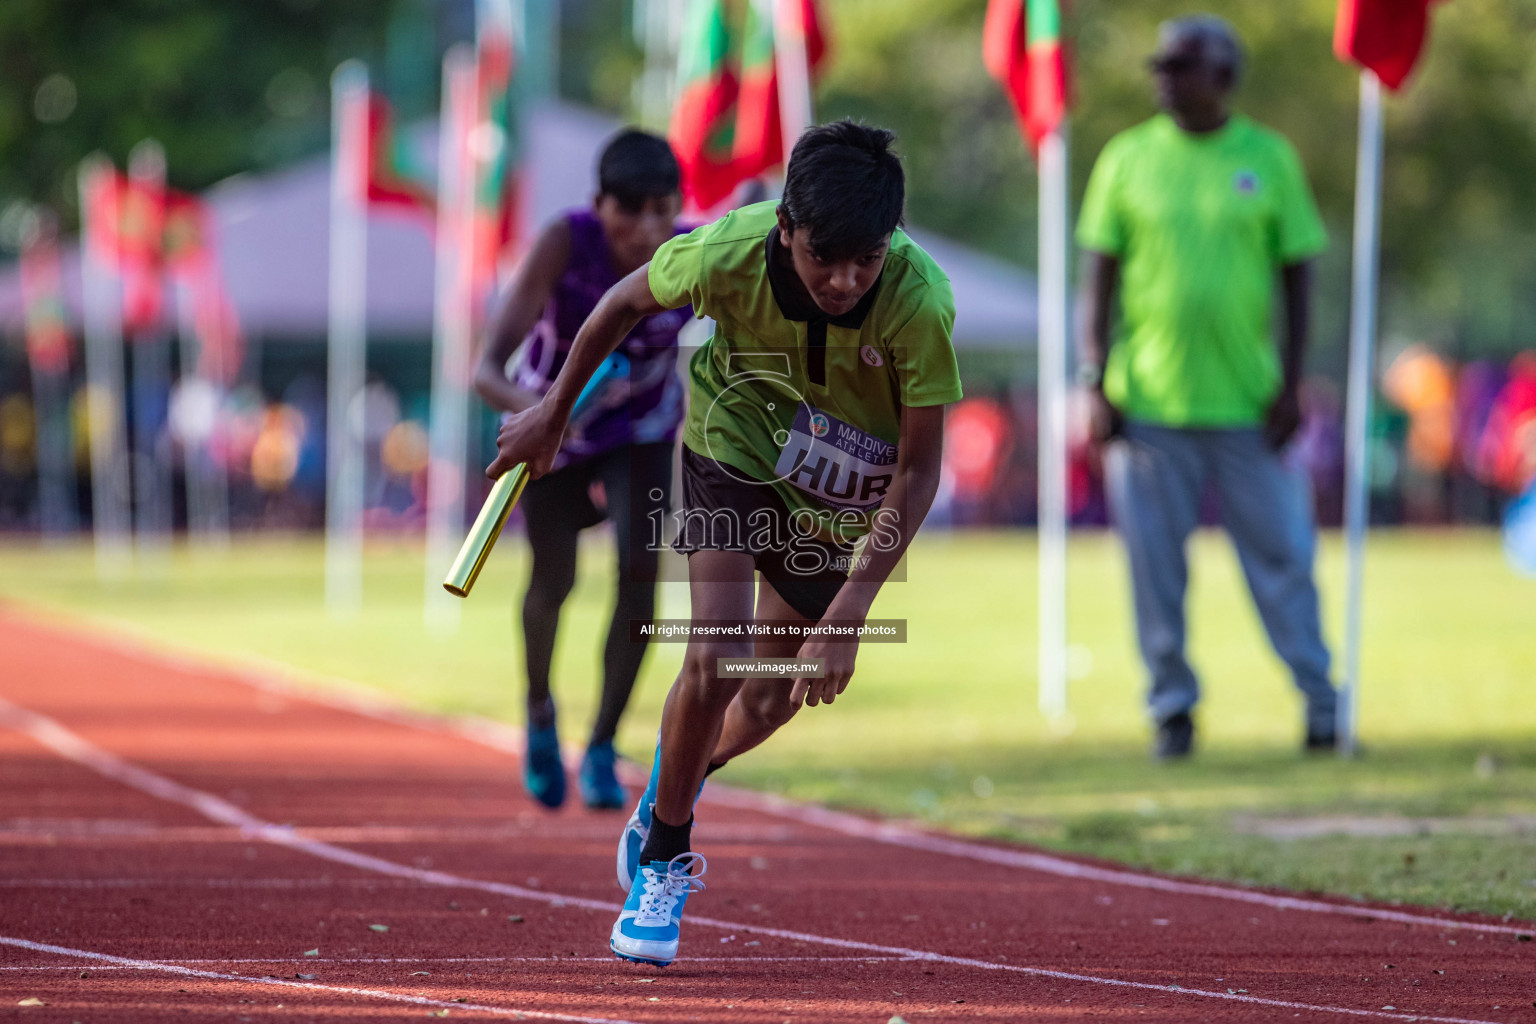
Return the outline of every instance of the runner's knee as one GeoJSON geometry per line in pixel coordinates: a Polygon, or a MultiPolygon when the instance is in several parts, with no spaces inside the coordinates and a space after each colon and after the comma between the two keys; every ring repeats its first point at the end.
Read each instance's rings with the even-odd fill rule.
{"type": "Polygon", "coordinates": [[[798,708],[788,700],[792,683],[788,680],[774,680],[766,684],[761,682],[741,693],[740,707],[755,727],[767,731],[772,731],[787,723],[795,714],[798,708]]]}
{"type": "Polygon", "coordinates": [[[685,657],[679,682],[691,698],[711,704],[728,704],[740,688],[741,679],[720,680],[718,672],[719,660],[735,658],[747,659],[751,657],[750,644],[724,643],[701,643],[690,645],[685,657]]]}
{"type": "Polygon", "coordinates": [[[525,610],[548,613],[558,611],[573,588],[575,579],[574,565],[569,570],[561,569],[534,571],[525,598],[525,610]]]}

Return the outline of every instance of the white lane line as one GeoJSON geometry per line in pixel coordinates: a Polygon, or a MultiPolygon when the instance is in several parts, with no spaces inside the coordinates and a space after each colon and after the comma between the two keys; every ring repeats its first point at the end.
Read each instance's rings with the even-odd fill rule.
{"type": "MultiPolygon", "coordinates": [[[[598,963],[613,966],[616,958],[610,955],[601,957],[537,956],[511,957],[409,958],[371,958],[207,959],[169,959],[155,962],[179,965],[246,965],[251,964],[320,967],[328,965],[379,964],[432,965],[494,963],[598,963]]],[[[909,957],[885,956],[840,956],[836,957],[796,956],[773,957],[743,956],[695,957],[680,956],[673,962],[752,962],[870,963],[879,962],[915,962],[909,957]]],[[[0,965],[0,972],[30,972],[60,970],[78,971],[79,964],[0,965]]],[[[110,964],[93,968],[97,970],[139,970],[136,966],[110,964]]]]}
{"type": "Polygon", "coordinates": [[[0,889],[69,889],[74,890],[160,888],[259,889],[314,889],[348,887],[372,889],[413,887],[416,882],[396,879],[358,878],[331,879],[321,878],[186,879],[170,878],[130,878],[72,879],[50,878],[36,879],[18,878],[0,879],[0,889]]]}
{"type": "Polygon", "coordinates": [[[580,1024],[634,1024],[620,1019],[561,1014],[552,1012],[449,1001],[380,990],[322,984],[318,982],[255,977],[201,970],[170,963],[130,958],[36,942],[14,937],[0,935],[0,944],[33,951],[73,957],[118,968],[169,973],[180,976],[313,991],[326,994],[359,996],[440,1009],[483,1012],[503,1016],[576,1022],[580,1024]]]}
{"type": "MultiPolygon", "coordinates": [[[[706,786],[702,802],[763,813],[868,841],[1059,876],[1120,886],[1247,903],[1278,909],[1388,921],[1416,926],[1457,929],[1497,934],[1531,934],[1534,927],[1461,920],[1360,905],[1290,897],[1208,882],[1188,882],[1122,869],[1108,869],[1031,851],[1003,849],[877,821],[778,796],[739,789],[714,781],[706,786]]],[[[525,743],[521,731],[494,720],[476,716],[435,716],[394,705],[345,678],[313,673],[254,655],[245,659],[252,667],[227,664],[157,647],[150,638],[129,639],[120,624],[101,619],[103,627],[117,633],[98,633],[80,639],[137,661],[156,661],[190,674],[214,672],[252,688],[298,702],[309,702],[396,725],[464,738],[496,751],[520,757],[525,743]]]]}
{"type": "MultiPolygon", "coordinates": [[[[67,822],[0,823],[0,846],[73,845],[104,845],[114,843],[220,843],[245,842],[245,838],[238,830],[214,826],[163,826],[152,823],[120,820],[91,822],[75,820],[67,822]]],[[[427,827],[370,824],[305,827],[308,835],[328,841],[353,844],[440,843],[462,846],[475,842],[495,843],[540,841],[548,835],[544,823],[479,828],[427,827]]],[[[783,843],[793,839],[793,830],[787,825],[749,827],[726,825],[712,832],[712,839],[722,842],[745,843],[783,843]]],[[[584,821],[563,831],[562,840],[607,843],[612,841],[612,823],[584,821]]]]}
{"type": "MultiPolygon", "coordinates": [[[[245,829],[251,837],[316,857],[399,878],[413,878],[427,885],[472,889],[541,902],[555,907],[576,906],[613,913],[621,908],[617,904],[415,868],[337,847],[301,835],[290,827],[268,823],[211,794],[187,787],[130,763],[82,738],[52,719],[0,699],[0,722],[29,736],[61,755],[93,769],[107,778],[166,800],[187,806],[216,821],[245,829]]],[[[1301,1003],[1226,992],[1170,986],[989,961],[691,915],[689,924],[917,960],[1123,988],[1183,995],[1280,1008],[1398,1020],[1414,1020],[1444,1024],[1497,1024],[1492,1022],[1301,1003]]]]}

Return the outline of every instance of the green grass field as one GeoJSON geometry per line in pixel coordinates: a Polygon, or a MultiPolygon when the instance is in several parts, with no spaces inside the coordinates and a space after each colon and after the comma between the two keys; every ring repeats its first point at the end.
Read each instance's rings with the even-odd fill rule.
{"type": "MultiPolygon", "coordinates": [[[[1123,565],[1109,537],[1075,540],[1071,555],[1072,729],[1051,729],[1035,709],[1035,537],[1026,533],[928,535],[911,551],[907,582],[888,584],[874,614],[909,620],[908,644],[864,646],[851,689],[833,707],[808,709],[768,745],[727,768],[721,779],[806,798],[1198,876],[1536,918],[1536,583],[1507,569],[1491,532],[1384,533],[1372,540],[1367,575],[1362,733],[1367,755],[1354,763],[1299,755],[1300,703],[1262,635],[1228,545],[1217,533],[1196,538],[1190,606],[1192,656],[1207,685],[1197,757],[1176,766],[1149,762],[1123,565]]],[[[0,597],[78,621],[105,622],[158,644],[197,650],[231,662],[278,662],[310,674],[314,686],[361,685],[415,707],[519,721],[519,641],[511,626],[527,567],[520,542],[502,542],[452,636],[434,635],[422,625],[423,565],[419,543],[380,541],[369,546],[364,612],[351,620],[334,621],[324,612],[321,549],[313,537],[244,539],[224,554],[178,550],[112,584],[98,581],[89,547],[0,543],[0,597]]],[[[598,650],[610,600],[609,547],[593,533],[561,632],[556,685],[566,739],[582,740],[597,688],[598,650]]],[[[654,646],[620,740],[620,750],[648,761],[661,702],[682,654],[680,644],[654,646]]],[[[1342,551],[1336,538],[1325,538],[1320,571],[1326,622],[1341,618],[1342,551]]],[[[686,589],[666,584],[660,614],[686,616],[686,589]]]]}

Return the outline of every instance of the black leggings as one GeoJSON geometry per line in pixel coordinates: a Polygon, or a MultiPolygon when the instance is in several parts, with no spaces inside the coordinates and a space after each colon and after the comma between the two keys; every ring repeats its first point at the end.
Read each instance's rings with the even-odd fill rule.
{"type": "Polygon", "coordinates": [[[579,532],[608,518],[615,524],[617,563],[617,596],[604,651],[602,697],[589,742],[611,742],[630,696],[648,645],[630,640],[629,621],[653,619],[659,553],[649,542],[653,522],[669,511],[673,443],[656,443],[623,447],[562,468],[528,484],[520,502],[533,555],[531,575],[522,610],[526,660],[529,724],[536,727],[552,725],[555,719],[549,679],[561,607],[574,584],[579,532]],[[607,515],[592,504],[588,488],[600,479],[606,495],[607,515]]]}

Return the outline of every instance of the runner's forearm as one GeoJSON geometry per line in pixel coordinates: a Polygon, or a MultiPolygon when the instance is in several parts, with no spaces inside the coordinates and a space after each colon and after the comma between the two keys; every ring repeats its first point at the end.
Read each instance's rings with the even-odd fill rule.
{"type": "Polygon", "coordinates": [[[862,619],[866,617],[881,587],[899,563],[931,507],[939,485],[942,451],[943,406],[905,409],[902,436],[895,478],[881,505],[873,514],[877,521],[876,529],[863,545],[860,560],[828,610],[825,618],[862,619]]]}
{"type": "Polygon", "coordinates": [[[500,411],[515,413],[523,411],[537,404],[540,398],[538,394],[514,384],[483,360],[476,370],[474,389],[478,396],[489,405],[500,411]]]}
{"type": "Polygon", "coordinates": [[[563,221],[556,221],[541,234],[508,288],[506,298],[491,321],[485,343],[475,369],[474,388],[483,401],[504,412],[520,412],[538,403],[539,394],[512,384],[506,377],[506,364],[523,343],[543,314],[557,281],[570,263],[570,241],[568,229],[563,221]]]}
{"type": "Polygon", "coordinates": [[[930,473],[898,472],[886,499],[875,514],[886,516],[886,530],[897,535],[895,544],[876,544],[872,538],[862,548],[860,561],[838,593],[826,615],[828,619],[862,619],[866,617],[881,587],[899,563],[930,509],[938,488],[938,472],[930,473]]]}

